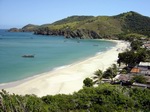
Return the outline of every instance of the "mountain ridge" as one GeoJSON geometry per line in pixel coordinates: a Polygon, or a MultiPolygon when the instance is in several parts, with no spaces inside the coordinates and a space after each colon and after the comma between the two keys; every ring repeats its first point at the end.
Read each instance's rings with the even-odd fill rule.
{"type": "Polygon", "coordinates": [[[54,22],[50,24],[46,24],[36,27],[33,28],[34,34],[45,35],[57,35],[64,36],[67,38],[89,38],[93,39],[106,38],[116,38],[118,35],[123,34],[127,34],[134,33],[150,36],[150,32],[149,34],[150,28],[150,18],[146,16],[144,16],[136,12],[132,11],[126,13],[122,13],[114,16],[78,16],[76,15],[65,18],[54,22]]]}

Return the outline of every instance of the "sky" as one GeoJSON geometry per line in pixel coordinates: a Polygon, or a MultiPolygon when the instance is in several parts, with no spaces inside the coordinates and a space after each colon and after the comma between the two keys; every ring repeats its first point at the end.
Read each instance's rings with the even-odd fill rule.
{"type": "Polygon", "coordinates": [[[54,22],[61,19],[74,15],[84,15],[101,16],[105,15],[110,16],[119,14],[124,12],[133,11],[137,12],[143,15],[148,16],[150,17],[150,0],[0,0],[0,29],[6,29],[14,27],[20,28],[28,24],[33,24],[40,25],[54,22]]]}

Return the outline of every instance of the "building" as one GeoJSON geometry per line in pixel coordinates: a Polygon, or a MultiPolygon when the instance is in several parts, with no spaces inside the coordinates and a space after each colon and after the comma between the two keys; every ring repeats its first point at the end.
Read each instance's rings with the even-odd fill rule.
{"type": "Polygon", "coordinates": [[[146,67],[144,68],[150,67],[150,62],[140,62],[138,66],[141,67],[146,67]]]}
{"type": "Polygon", "coordinates": [[[150,85],[148,84],[135,83],[134,84],[133,82],[132,87],[136,87],[149,88],[150,90],[150,85]]]}
{"type": "Polygon", "coordinates": [[[131,69],[130,73],[135,74],[139,74],[140,73],[140,69],[136,67],[135,67],[131,69]]]}
{"type": "Polygon", "coordinates": [[[150,62],[140,62],[138,66],[138,69],[141,71],[138,73],[148,76],[150,76],[150,62]]]}
{"type": "Polygon", "coordinates": [[[123,86],[129,86],[133,84],[130,82],[130,81],[132,77],[130,75],[124,74],[120,74],[113,78],[113,81],[114,79],[113,84],[119,84],[123,86]]]}

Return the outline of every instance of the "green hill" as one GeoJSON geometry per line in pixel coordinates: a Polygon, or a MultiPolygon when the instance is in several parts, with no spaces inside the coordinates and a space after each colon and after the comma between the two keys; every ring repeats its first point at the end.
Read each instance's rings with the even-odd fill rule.
{"type": "Polygon", "coordinates": [[[29,24],[20,29],[16,28],[12,28],[7,31],[12,32],[34,32],[38,27],[38,25],[29,24]]]}
{"type": "Polygon", "coordinates": [[[75,37],[84,38],[111,38],[116,37],[121,34],[132,34],[130,33],[138,34],[147,35],[145,36],[150,36],[150,32],[149,34],[150,28],[150,18],[139,14],[135,12],[131,11],[130,12],[124,13],[114,16],[96,16],[98,17],[90,16],[72,16],[50,24],[41,25],[36,31],[35,29],[35,34],[50,35],[61,35],[65,36],[69,38],[77,38],[75,37]]]}
{"type": "Polygon", "coordinates": [[[27,32],[25,31],[31,32],[37,29],[38,27],[38,25],[29,24],[25,26],[22,28],[22,31],[24,31],[27,32]]]}
{"type": "Polygon", "coordinates": [[[94,17],[95,16],[70,16],[72,17],[68,17],[58,21],[54,22],[53,25],[57,25],[69,23],[74,22],[78,22],[82,21],[87,20],[94,17]]]}
{"type": "MultiPolygon", "coordinates": [[[[113,16],[96,16],[98,17],[90,16],[71,16],[55,22],[51,24],[46,24],[39,26],[33,25],[31,24],[27,25],[20,30],[21,31],[34,31],[35,34],[48,35],[59,35],[64,36],[68,38],[77,38],[75,37],[84,38],[114,38],[119,37],[123,35],[136,35],[141,36],[145,35],[146,36],[150,36],[150,18],[137,13],[132,11],[128,12],[113,16]]],[[[18,30],[13,28],[14,31],[18,31],[18,30]]]]}
{"type": "Polygon", "coordinates": [[[131,12],[121,14],[117,16],[116,15],[116,19],[119,19],[123,25],[122,27],[124,32],[129,33],[136,33],[150,36],[150,32],[149,34],[150,28],[150,18],[137,13],[132,11],[129,11],[131,12]]]}
{"type": "Polygon", "coordinates": [[[89,38],[101,38],[105,36],[108,36],[122,33],[120,21],[119,21],[113,17],[101,16],[97,17],[89,16],[73,16],[62,20],[55,22],[51,24],[45,25],[40,26],[35,32],[35,34],[39,34],[54,35],[62,35],[68,37],[72,37],[89,38]]]}

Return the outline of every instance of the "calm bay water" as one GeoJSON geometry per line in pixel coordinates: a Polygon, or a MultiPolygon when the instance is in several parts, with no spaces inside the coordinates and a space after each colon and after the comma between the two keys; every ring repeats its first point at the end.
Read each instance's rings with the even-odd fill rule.
{"type": "Polygon", "coordinates": [[[71,64],[77,61],[79,61],[95,55],[99,52],[103,52],[110,49],[110,48],[115,46],[117,44],[116,43],[105,41],[93,40],[87,39],[89,40],[66,39],[62,36],[51,36],[35,35],[31,33],[27,33],[19,32],[18,33],[8,32],[5,30],[0,30],[0,83],[3,83],[15,81],[29,77],[45,72],[52,70],[56,68],[71,64]],[[24,58],[21,56],[26,54],[33,54],[36,56],[33,58],[24,58]]]}

